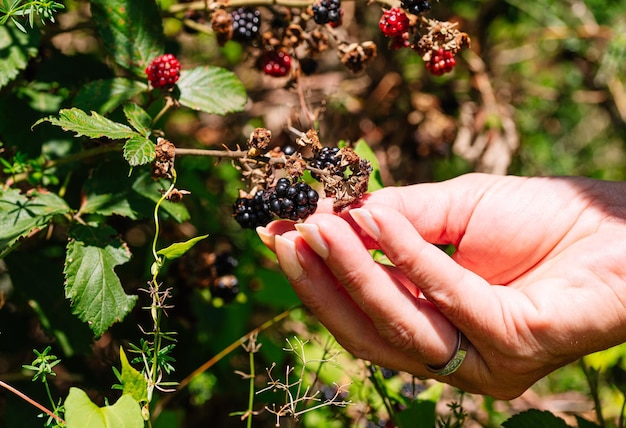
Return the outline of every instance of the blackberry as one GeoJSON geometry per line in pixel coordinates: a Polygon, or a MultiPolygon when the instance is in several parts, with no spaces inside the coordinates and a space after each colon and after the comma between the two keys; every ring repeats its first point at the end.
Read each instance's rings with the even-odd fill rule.
{"type": "Polygon", "coordinates": [[[244,42],[253,40],[258,35],[261,24],[261,14],[259,9],[245,7],[241,7],[231,12],[232,20],[233,39],[244,42]]]}
{"type": "Polygon", "coordinates": [[[164,54],[153,59],[149,65],[145,68],[145,72],[151,85],[155,88],[168,87],[172,86],[177,82],[180,77],[181,65],[177,58],[172,54],[164,54]]]}
{"type": "MultiPolygon", "coordinates": [[[[335,175],[342,176],[346,168],[340,168],[341,157],[340,154],[340,149],[336,147],[323,147],[320,151],[316,152],[313,157],[309,162],[309,166],[322,170],[330,167],[334,172],[335,175]]],[[[318,173],[312,172],[311,176],[320,182],[321,177],[318,173]]]]}
{"type": "Polygon", "coordinates": [[[432,56],[430,61],[426,62],[425,66],[428,71],[432,74],[436,76],[440,76],[451,71],[456,66],[456,60],[453,53],[449,51],[440,48],[432,52],[432,56]]]}
{"type": "Polygon", "coordinates": [[[407,10],[410,14],[418,15],[427,11],[430,10],[431,6],[430,2],[426,0],[401,0],[401,5],[403,9],[407,10]]]}
{"type": "Polygon", "coordinates": [[[224,275],[224,276],[217,278],[212,285],[211,290],[212,296],[215,297],[222,298],[225,303],[229,303],[235,299],[239,292],[239,286],[238,279],[233,275],[224,275]]]}
{"type": "Polygon", "coordinates": [[[291,57],[286,53],[282,51],[266,51],[261,58],[261,66],[265,74],[275,77],[284,77],[291,71],[291,57]]]}
{"type": "Polygon", "coordinates": [[[320,0],[312,6],[314,22],[321,25],[326,24],[330,24],[334,26],[340,25],[342,21],[343,12],[341,9],[341,0],[320,0]]]}
{"type": "Polygon", "coordinates": [[[396,37],[401,36],[409,30],[409,20],[405,12],[399,8],[395,7],[388,10],[385,10],[379,22],[379,27],[386,37],[396,37]]]}
{"type": "Polygon", "coordinates": [[[233,215],[235,219],[243,228],[254,229],[259,226],[265,226],[271,221],[273,217],[268,205],[267,194],[265,191],[257,191],[255,195],[251,198],[241,197],[236,200],[233,206],[233,215]]]}
{"type": "Polygon", "coordinates": [[[215,271],[217,277],[221,277],[225,275],[232,274],[238,265],[238,261],[231,253],[227,252],[223,252],[216,255],[214,263],[215,271]]]}
{"type": "Polygon", "coordinates": [[[307,218],[309,215],[313,214],[316,208],[319,197],[318,193],[306,183],[302,182],[292,183],[286,178],[280,178],[268,199],[269,209],[280,218],[293,220],[295,221],[307,218]]]}

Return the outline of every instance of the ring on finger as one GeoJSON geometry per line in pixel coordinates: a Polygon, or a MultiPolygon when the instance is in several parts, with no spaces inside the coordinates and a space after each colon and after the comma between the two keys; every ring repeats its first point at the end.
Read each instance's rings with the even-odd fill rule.
{"type": "Polygon", "coordinates": [[[455,347],[455,351],[452,357],[447,363],[442,366],[425,365],[428,371],[439,376],[448,376],[456,372],[463,362],[467,354],[468,340],[458,329],[457,342],[455,347]]]}

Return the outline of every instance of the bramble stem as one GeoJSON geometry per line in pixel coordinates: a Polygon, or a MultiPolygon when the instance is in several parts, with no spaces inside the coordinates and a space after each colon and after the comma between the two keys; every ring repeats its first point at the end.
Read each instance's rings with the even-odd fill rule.
{"type": "Polygon", "coordinates": [[[58,422],[65,425],[65,421],[60,417],[42,405],[32,399],[18,390],[6,383],[0,380],[0,386],[1,386],[8,390],[45,413],[56,420],[58,422]]]}

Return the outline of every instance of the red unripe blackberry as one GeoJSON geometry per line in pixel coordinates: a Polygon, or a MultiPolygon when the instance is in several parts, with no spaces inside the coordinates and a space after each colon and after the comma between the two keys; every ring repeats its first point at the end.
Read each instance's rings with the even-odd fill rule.
{"type": "Polygon", "coordinates": [[[270,211],[267,199],[267,195],[265,191],[257,191],[253,197],[241,197],[236,200],[233,206],[233,216],[242,228],[255,229],[259,226],[265,226],[274,218],[270,211]]]}
{"type": "Polygon", "coordinates": [[[430,2],[426,0],[401,0],[401,5],[403,9],[407,10],[410,14],[418,15],[427,11],[430,10],[431,6],[430,2]]]}
{"type": "Polygon", "coordinates": [[[397,37],[402,35],[409,30],[409,20],[405,12],[399,8],[395,7],[388,10],[385,10],[379,22],[379,26],[383,34],[387,37],[397,37]]]}
{"type": "Polygon", "coordinates": [[[165,54],[155,58],[146,68],[145,72],[151,85],[155,88],[160,88],[174,85],[180,77],[181,64],[173,54],[165,54]]]}
{"type": "Polygon", "coordinates": [[[254,39],[258,35],[261,24],[261,14],[258,9],[246,7],[241,7],[231,12],[232,19],[233,39],[241,41],[249,41],[254,39]]]}
{"type": "Polygon", "coordinates": [[[295,221],[304,219],[315,212],[319,198],[319,194],[306,183],[302,182],[292,183],[286,178],[280,178],[270,195],[268,201],[270,210],[280,218],[293,220],[295,221]]]}
{"type": "Polygon", "coordinates": [[[261,58],[261,65],[265,74],[276,77],[284,77],[291,71],[291,57],[286,53],[282,51],[266,51],[261,58]]]}
{"type": "Polygon", "coordinates": [[[456,60],[452,52],[440,48],[432,52],[432,55],[430,61],[426,62],[425,66],[428,71],[433,75],[440,76],[453,70],[453,69],[456,64],[456,60]]]}

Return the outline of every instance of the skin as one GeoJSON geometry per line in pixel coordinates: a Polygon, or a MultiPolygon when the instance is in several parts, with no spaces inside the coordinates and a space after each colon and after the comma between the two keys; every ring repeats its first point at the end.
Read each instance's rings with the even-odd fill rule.
{"type": "Polygon", "coordinates": [[[548,373],[587,354],[626,342],[626,184],[573,177],[530,178],[469,174],[445,182],[386,188],[365,196],[360,206],[339,214],[333,213],[327,200],[302,224],[279,220],[257,230],[261,238],[276,254],[280,265],[301,300],[351,354],[385,367],[406,371],[421,377],[431,377],[465,390],[504,399],[514,399],[548,373]],[[469,342],[466,360],[456,372],[444,378],[427,371],[426,365],[443,366],[454,354],[458,329],[466,336],[469,342]],[[394,266],[376,263],[368,249],[382,249],[394,266]],[[455,246],[452,258],[434,244],[455,246]]]}

